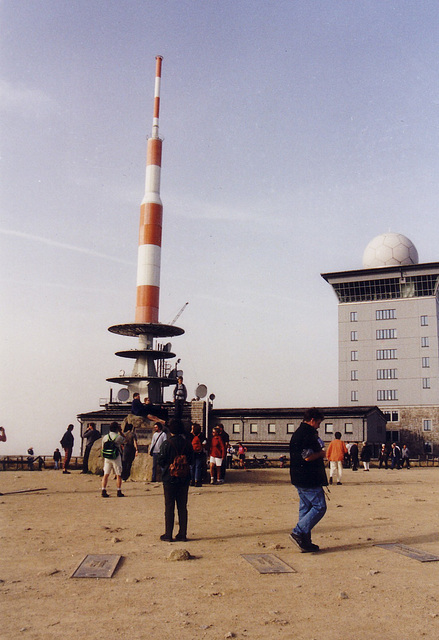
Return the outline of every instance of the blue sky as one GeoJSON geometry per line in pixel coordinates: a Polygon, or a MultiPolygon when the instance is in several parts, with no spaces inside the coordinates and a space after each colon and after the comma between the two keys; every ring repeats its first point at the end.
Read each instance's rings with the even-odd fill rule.
{"type": "Polygon", "coordinates": [[[0,4],[1,213],[0,232],[1,421],[9,437],[3,452],[21,453],[31,445],[40,453],[52,453],[65,429],[78,413],[97,409],[111,388],[105,379],[131,366],[113,352],[136,347],[135,341],[108,333],[108,325],[134,321],[139,208],[144,188],[146,141],[151,129],[156,54],[163,55],[160,131],[164,139],[161,194],[164,206],[160,320],[169,323],[186,301],[190,302],[178,322],[187,333],[173,342],[191,395],[199,382],[216,395],[216,407],[337,405],[337,301],[330,287],[319,277],[322,272],[360,268],[363,250],[373,237],[390,229],[404,234],[416,244],[421,262],[438,261],[438,150],[439,90],[437,57],[439,5],[432,1],[195,1],[3,0],[0,4]]]}

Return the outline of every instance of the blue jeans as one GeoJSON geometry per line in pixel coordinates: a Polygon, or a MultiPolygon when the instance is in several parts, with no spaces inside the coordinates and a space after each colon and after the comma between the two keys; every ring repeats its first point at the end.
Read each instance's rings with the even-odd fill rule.
{"type": "Polygon", "coordinates": [[[324,492],[322,487],[310,488],[296,487],[300,498],[299,511],[299,520],[293,532],[300,535],[310,535],[311,531],[316,524],[322,519],[326,512],[327,507],[324,492]]]}
{"type": "Polygon", "coordinates": [[[205,460],[205,457],[203,453],[198,454],[194,454],[194,462],[191,466],[191,481],[197,483],[202,482],[203,478],[203,464],[205,460]]]}

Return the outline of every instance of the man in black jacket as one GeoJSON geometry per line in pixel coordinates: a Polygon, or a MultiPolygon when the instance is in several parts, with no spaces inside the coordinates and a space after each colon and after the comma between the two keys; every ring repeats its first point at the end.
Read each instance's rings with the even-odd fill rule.
{"type": "Polygon", "coordinates": [[[190,481],[190,466],[193,462],[193,451],[190,441],[183,436],[183,426],[180,420],[170,419],[169,425],[170,437],[161,444],[158,463],[162,469],[162,475],[165,503],[165,534],[159,537],[162,541],[173,542],[174,515],[175,505],[177,506],[179,525],[179,531],[175,537],[175,541],[186,541],[188,516],[187,507],[188,493],[190,481]],[[173,470],[173,464],[179,456],[180,471],[173,470]]]}
{"type": "Polygon", "coordinates": [[[62,438],[60,442],[61,445],[64,450],[64,466],[63,473],[67,474],[71,473],[68,470],[72,454],[74,443],[74,437],[72,433],[74,426],[73,424],[69,424],[67,429],[62,438]]]}
{"type": "Polygon", "coordinates": [[[317,430],[325,416],[316,408],[311,408],[306,411],[302,422],[297,430],[293,433],[290,443],[290,470],[291,482],[297,489],[299,496],[299,520],[289,538],[304,552],[318,551],[319,547],[311,542],[311,530],[319,522],[326,512],[326,502],[323,487],[328,485],[324,463],[325,451],[319,438],[317,430]]]}

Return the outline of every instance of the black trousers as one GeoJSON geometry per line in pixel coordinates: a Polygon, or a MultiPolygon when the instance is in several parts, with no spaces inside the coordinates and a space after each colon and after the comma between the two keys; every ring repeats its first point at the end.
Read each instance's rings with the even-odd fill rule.
{"type": "Polygon", "coordinates": [[[182,482],[169,482],[163,483],[165,503],[165,535],[171,538],[173,533],[174,523],[174,518],[175,506],[177,507],[179,526],[179,535],[186,538],[187,532],[188,514],[187,509],[187,505],[189,485],[189,479],[182,482]]]}

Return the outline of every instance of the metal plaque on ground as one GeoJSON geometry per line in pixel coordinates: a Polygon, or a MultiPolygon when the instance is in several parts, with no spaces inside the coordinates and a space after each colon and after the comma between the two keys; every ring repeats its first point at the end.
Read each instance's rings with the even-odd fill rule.
{"type": "Polygon", "coordinates": [[[281,560],[276,556],[272,554],[242,554],[242,557],[247,561],[262,574],[273,573],[296,573],[296,570],[291,567],[281,560]]]}
{"type": "Polygon", "coordinates": [[[118,564],[121,557],[120,555],[87,555],[82,561],[71,577],[74,578],[111,578],[118,564]]]}
{"type": "Polygon", "coordinates": [[[428,562],[439,561],[439,556],[434,555],[421,550],[415,549],[402,544],[396,543],[389,543],[387,544],[379,544],[375,545],[375,546],[390,550],[401,554],[422,562],[428,562]]]}

